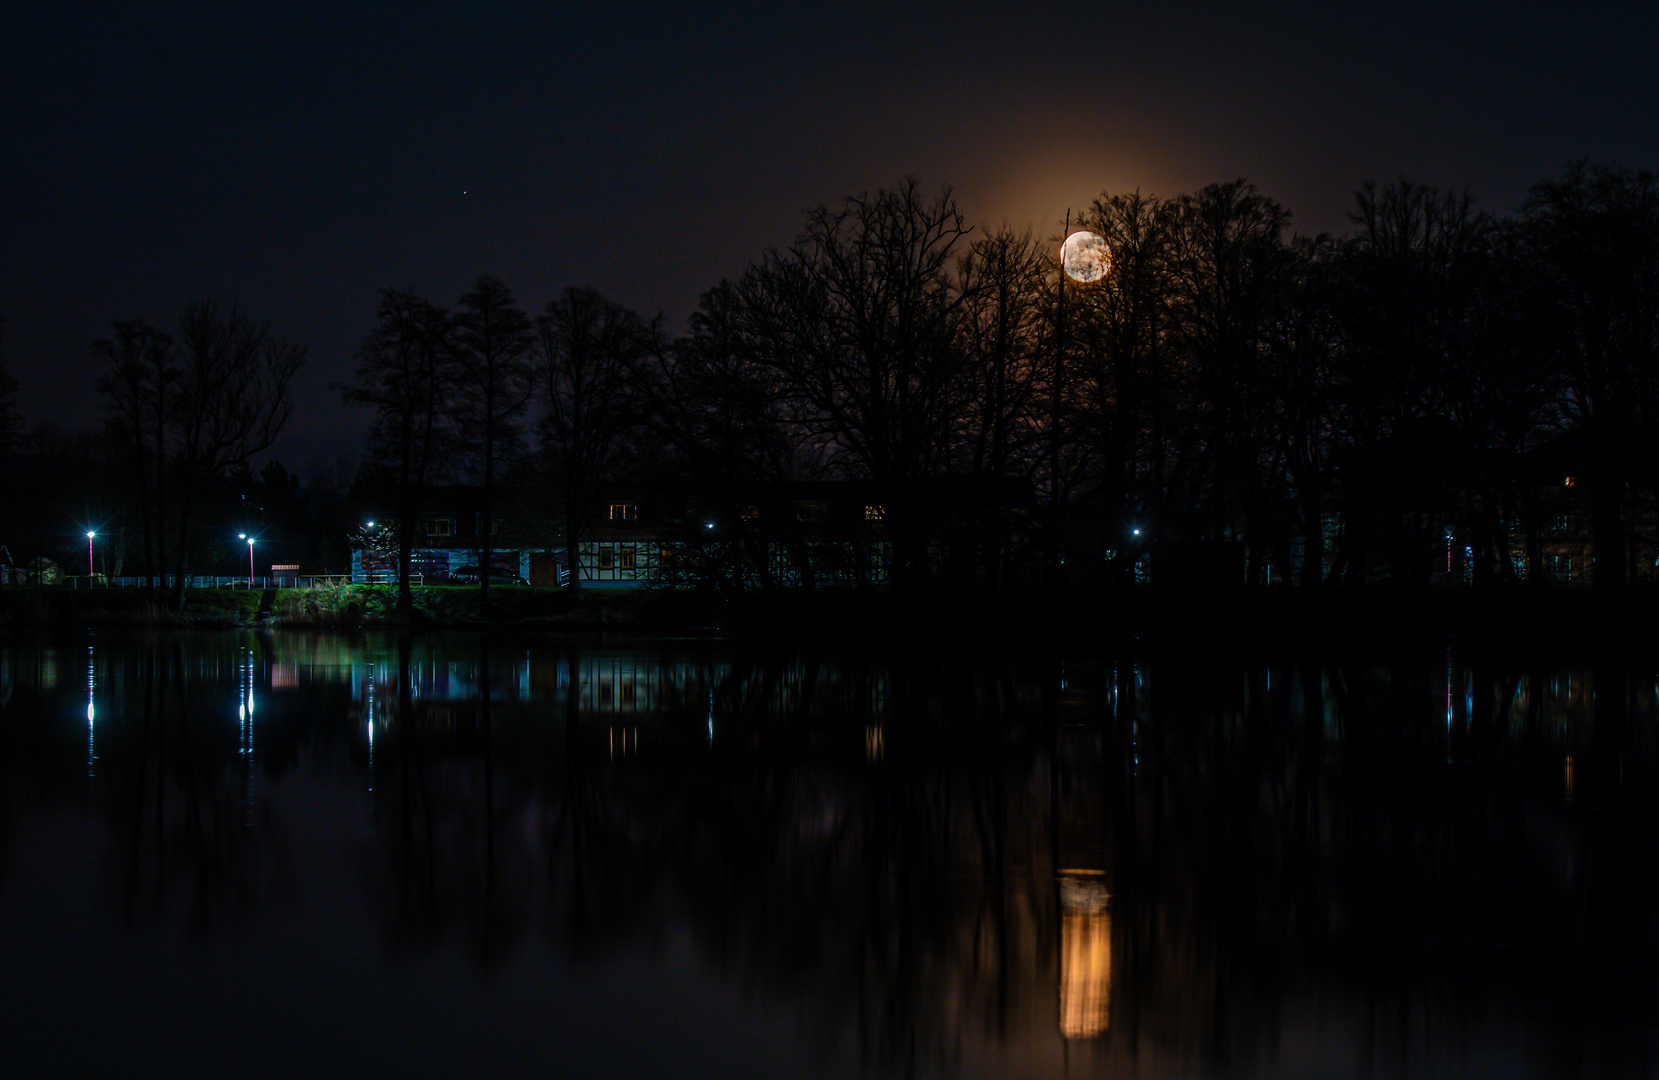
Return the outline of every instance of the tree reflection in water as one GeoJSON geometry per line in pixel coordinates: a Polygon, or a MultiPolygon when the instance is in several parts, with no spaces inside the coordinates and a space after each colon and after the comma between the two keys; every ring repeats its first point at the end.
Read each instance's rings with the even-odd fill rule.
{"type": "Polygon", "coordinates": [[[200,935],[255,934],[302,901],[292,868],[295,828],[356,835],[349,887],[363,898],[385,954],[396,961],[463,947],[487,979],[531,955],[554,958],[564,980],[627,950],[684,941],[759,1008],[782,1010],[814,1060],[852,1062],[860,1071],[938,1075],[1008,1068],[1213,1076],[1253,1070],[1455,1074],[1472,1059],[1521,1060],[1537,1075],[1651,1073],[1657,982],[1654,672],[1613,664],[1567,669],[1431,650],[1379,658],[1252,659],[1109,647],[1053,659],[913,654],[877,658],[698,645],[624,648],[479,636],[337,638],[281,634],[131,638],[97,643],[78,692],[69,646],[15,645],[0,653],[6,727],[4,835],[9,846],[49,813],[97,813],[119,877],[112,888],[127,926],[182,922],[200,935]],[[313,804],[288,793],[334,784],[357,791],[355,799],[313,804]],[[89,691],[95,708],[76,729],[61,721],[89,691]]]}

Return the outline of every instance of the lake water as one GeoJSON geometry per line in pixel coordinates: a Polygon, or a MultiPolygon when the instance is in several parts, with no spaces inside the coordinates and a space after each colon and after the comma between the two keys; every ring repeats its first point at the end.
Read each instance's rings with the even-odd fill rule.
{"type": "Polygon", "coordinates": [[[582,641],[497,635],[97,634],[0,644],[0,1072],[7,1076],[1182,1077],[1635,1077],[1659,1075],[1659,748],[1654,665],[1481,657],[1438,645],[1356,657],[1261,657],[1106,645],[1033,656],[804,652],[704,641],[582,641]]]}

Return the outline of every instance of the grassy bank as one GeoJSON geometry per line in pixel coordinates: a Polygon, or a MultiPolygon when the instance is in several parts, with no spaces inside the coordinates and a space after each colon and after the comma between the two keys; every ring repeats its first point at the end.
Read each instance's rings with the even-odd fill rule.
{"type": "MultiPolygon", "coordinates": [[[[15,625],[72,625],[249,626],[267,622],[273,625],[348,628],[391,625],[396,621],[396,587],[377,585],[268,590],[187,589],[183,611],[174,611],[150,599],[139,589],[83,589],[16,587],[0,589],[0,620],[15,625]]],[[[547,624],[607,625],[649,618],[649,611],[664,607],[662,594],[587,593],[573,598],[558,590],[511,588],[492,589],[489,612],[484,611],[480,590],[474,587],[424,587],[413,590],[416,625],[547,624]]]]}

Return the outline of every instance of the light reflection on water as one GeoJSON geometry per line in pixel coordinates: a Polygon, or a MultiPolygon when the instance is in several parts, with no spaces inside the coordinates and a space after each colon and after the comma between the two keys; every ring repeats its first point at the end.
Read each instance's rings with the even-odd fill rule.
{"type": "Polygon", "coordinates": [[[9,996],[0,1042],[14,1076],[207,1070],[232,1057],[255,1071],[638,1075],[1107,1075],[1644,1076],[1659,1070],[1659,827],[1653,670],[1556,667],[1431,651],[1394,657],[1259,661],[1104,648],[1057,657],[851,656],[684,644],[599,645],[457,635],[413,638],[252,633],[8,643],[0,651],[4,786],[0,814],[0,944],[9,996]],[[102,1036],[87,1040],[72,1018],[92,1011],[102,1036]],[[84,656],[84,702],[68,678],[84,656]]]}

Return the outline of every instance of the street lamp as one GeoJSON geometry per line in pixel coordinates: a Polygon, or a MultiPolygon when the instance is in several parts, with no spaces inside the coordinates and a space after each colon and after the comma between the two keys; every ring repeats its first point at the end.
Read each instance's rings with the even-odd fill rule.
{"type": "Polygon", "coordinates": [[[94,574],[93,549],[93,543],[95,535],[95,531],[88,531],[86,534],[88,541],[89,589],[93,583],[92,579],[94,574]]]}
{"type": "Polygon", "coordinates": [[[255,538],[245,533],[240,533],[239,537],[245,539],[248,545],[249,565],[248,586],[251,590],[253,586],[254,568],[254,548],[255,538]]]}

